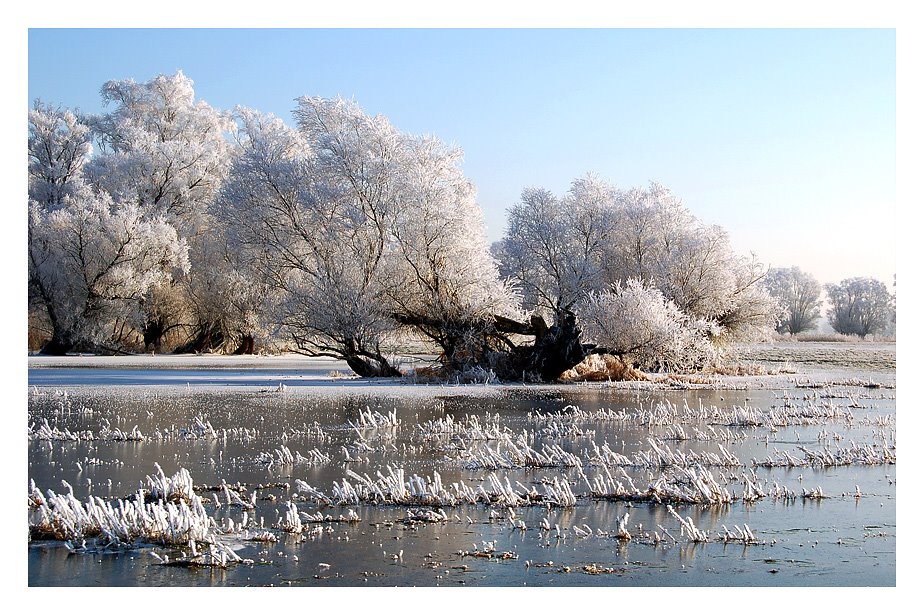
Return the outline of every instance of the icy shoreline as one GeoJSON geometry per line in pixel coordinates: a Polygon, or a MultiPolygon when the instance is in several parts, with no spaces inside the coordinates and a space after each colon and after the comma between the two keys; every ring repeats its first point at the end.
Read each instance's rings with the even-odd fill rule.
{"type": "MultiPolygon", "coordinates": [[[[384,395],[398,397],[529,395],[568,390],[650,390],[713,389],[717,390],[784,389],[810,386],[867,384],[889,388],[895,388],[894,345],[837,344],[781,344],[749,349],[750,357],[769,351],[771,358],[767,361],[748,361],[766,367],[769,374],[737,376],[715,375],[680,375],[675,378],[653,373],[651,382],[618,382],[559,384],[487,383],[464,384],[415,382],[413,377],[399,378],[363,379],[353,376],[345,362],[329,358],[307,357],[295,354],[235,356],[219,355],[33,356],[28,357],[29,387],[40,389],[77,387],[84,388],[132,388],[142,386],[156,386],[159,391],[215,391],[242,390],[254,392],[283,392],[290,389],[311,395],[354,394],[384,395]],[[855,364],[840,365],[840,356],[872,351],[881,362],[859,370],[855,364]],[[806,363],[800,354],[811,358],[806,363]]],[[[406,357],[402,363],[405,368],[426,363],[430,357],[406,357]]]]}

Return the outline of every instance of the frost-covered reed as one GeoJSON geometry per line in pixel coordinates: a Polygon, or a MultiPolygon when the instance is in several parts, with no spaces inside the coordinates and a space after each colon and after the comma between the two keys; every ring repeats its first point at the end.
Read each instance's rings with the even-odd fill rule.
{"type": "Polygon", "coordinates": [[[563,507],[572,507],[576,505],[577,499],[572,490],[568,481],[554,476],[551,482],[547,481],[543,483],[544,492],[542,502],[556,506],[563,507]]]}
{"type": "Polygon", "coordinates": [[[518,482],[512,483],[508,477],[501,477],[492,472],[481,485],[473,486],[462,480],[445,485],[437,471],[431,476],[407,475],[403,469],[388,466],[385,474],[378,470],[375,477],[347,470],[347,476],[339,481],[334,481],[330,498],[297,480],[299,491],[311,489],[314,498],[338,505],[370,504],[375,505],[398,505],[410,507],[447,507],[468,504],[514,507],[528,505],[575,506],[577,499],[566,479],[559,477],[543,479],[541,491],[535,486],[529,488],[518,482]]]}
{"type": "Polygon", "coordinates": [[[788,468],[799,467],[832,467],[852,465],[894,465],[896,461],[895,451],[890,447],[879,446],[852,442],[848,447],[832,449],[826,446],[819,450],[810,450],[804,447],[797,447],[804,454],[800,459],[787,451],[774,449],[774,453],[762,460],[752,459],[752,465],[760,467],[784,467],[788,468]]]}
{"type": "Polygon", "coordinates": [[[273,453],[265,452],[260,453],[254,460],[254,463],[266,465],[270,468],[275,465],[281,466],[304,465],[322,465],[331,462],[331,456],[316,448],[310,450],[304,455],[297,451],[293,454],[287,446],[284,445],[274,449],[273,453]]]}
{"type": "Polygon", "coordinates": [[[28,440],[67,442],[92,441],[141,441],[145,439],[144,435],[135,425],[130,431],[124,431],[118,428],[112,428],[105,418],[100,431],[96,434],[91,430],[82,430],[72,431],[66,428],[60,428],[49,424],[47,418],[43,418],[41,424],[37,425],[33,423],[29,425],[28,440]]]}
{"type": "Polygon", "coordinates": [[[256,505],[256,491],[252,492],[249,500],[243,499],[237,491],[232,489],[223,481],[222,486],[222,490],[225,497],[225,506],[239,508],[246,510],[254,510],[256,505]]]}
{"type": "Polygon", "coordinates": [[[584,411],[572,404],[556,412],[531,411],[528,417],[530,423],[538,425],[572,425],[597,422],[612,422],[654,429],[660,427],[665,428],[664,440],[710,440],[731,441],[748,437],[746,432],[730,431],[729,427],[744,429],[763,426],[777,428],[800,425],[817,425],[833,422],[853,423],[854,418],[848,407],[827,401],[807,400],[799,405],[787,397],[783,406],[766,411],[749,405],[728,407],[706,406],[700,401],[697,406],[691,408],[685,400],[680,405],[664,400],[631,410],[600,409],[593,411],[584,411]],[[688,433],[684,426],[692,427],[688,433]]]}
{"type": "Polygon", "coordinates": [[[279,538],[275,533],[265,529],[248,529],[241,533],[240,538],[245,541],[272,543],[278,542],[279,538]]]}
{"type": "Polygon", "coordinates": [[[595,430],[591,429],[582,429],[572,423],[568,424],[551,421],[551,422],[539,428],[533,435],[545,438],[558,439],[591,438],[595,436],[595,430]]]}
{"type": "Polygon", "coordinates": [[[631,534],[628,530],[628,526],[629,514],[627,511],[619,521],[617,530],[616,535],[619,540],[624,541],[629,541],[633,538],[631,534]]]}
{"type": "Polygon", "coordinates": [[[30,535],[38,537],[75,541],[95,538],[98,545],[110,548],[132,543],[137,540],[172,545],[182,545],[190,541],[213,542],[217,540],[214,524],[197,496],[189,502],[183,499],[174,502],[160,499],[146,504],[144,494],[140,491],[133,499],[120,499],[113,502],[105,502],[100,498],[91,496],[84,502],[77,501],[70,488],[68,494],[58,494],[48,490],[46,501],[33,512],[34,521],[30,524],[30,535]]]}
{"type": "Polygon", "coordinates": [[[709,542],[709,532],[698,529],[690,517],[683,518],[672,506],[668,505],[667,510],[674,518],[680,522],[680,530],[681,536],[686,535],[689,540],[695,543],[709,542]]]}
{"type": "Polygon", "coordinates": [[[188,425],[178,427],[174,425],[160,428],[155,428],[145,435],[146,440],[169,442],[185,440],[200,440],[226,442],[231,441],[247,443],[252,441],[260,435],[259,428],[237,427],[216,429],[204,416],[196,415],[188,425]]]}
{"type": "Polygon", "coordinates": [[[677,450],[673,450],[664,442],[655,438],[648,438],[650,449],[636,452],[630,457],[615,451],[606,442],[602,446],[592,442],[592,451],[586,451],[585,458],[588,465],[595,466],[626,467],[657,469],[662,469],[672,467],[691,467],[696,466],[719,467],[739,467],[743,465],[741,461],[721,445],[717,443],[718,453],[706,451],[700,452],[692,451],[684,452],[677,450]]]}
{"type": "Polygon", "coordinates": [[[189,546],[192,554],[181,553],[179,557],[170,558],[169,554],[159,555],[154,551],[150,552],[151,556],[158,560],[159,565],[187,567],[211,567],[226,568],[233,563],[253,563],[252,560],[244,560],[229,547],[219,542],[205,544],[206,552],[198,553],[195,541],[190,541],[189,546]]]}
{"type": "Polygon", "coordinates": [[[278,528],[285,532],[295,534],[301,534],[304,528],[300,514],[295,503],[289,500],[286,507],[285,516],[279,519],[277,523],[278,528]]]}
{"type": "Polygon", "coordinates": [[[183,439],[204,439],[208,440],[219,439],[219,434],[214,428],[208,420],[201,416],[196,416],[188,427],[181,430],[180,434],[183,439]]]}
{"type": "Polygon", "coordinates": [[[361,475],[348,469],[347,474],[340,482],[334,481],[331,500],[338,504],[356,504],[363,503],[414,506],[430,506],[453,505],[462,500],[471,500],[474,496],[465,490],[460,483],[454,483],[451,487],[443,485],[439,472],[434,472],[432,476],[424,477],[414,474],[406,477],[404,469],[388,466],[385,475],[380,471],[376,472],[376,479],[367,474],[361,475]]]}
{"type": "Polygon", "coordinates": [[[731,493],[716,480],[711,472],[704,468],[673,468],[664,474],[649,486],[649,491],[654,496],[656,501],[670,501],[690,503],[719,504],[725,504],[734,501],[731,493]]]}
{"type": "Polygon", "coordinates": [[[728,543],[739,543],[747,545],[751,544],[755,544],[759,542],[747,524],[743,524],[743,529],[736,525],[733,526],[735,531],[733,532],[729,530],[725,525],[722,526],[724,534],[720,537],[722,541],[728,543]]]}
{"type": "Polygon", "coordinates": [[[406,517],[401,521],[408,525],[412,525],[420,523],[442,523],[448,521],[448,517],[445,511],[440,509],[414,508],[406,510],[406,517]]]}
{"type": "Polygon", "coordinates": [[[635,457],[636,461],[635,465],[639,467],[660,468],[676,466],[682,467],[701,466],[739,467],[743,464],[733,455],[726,450],[721,444],[717,445],[720,453],[713,453],[706,451],[699,453],[695,451],[684,452],[671,450],[667,445],[653,438],[649,438],[648,442],[651,447],[649,451],[640,451],[635,457]]]}
{"type": "Polygon", "coordinates": [[[636,486],[633,480],[623,469],[619,468],[620,476],[615,476],[608,468],[604,468],[604,475],[598,475],[591,479],[584,476],[591,498],[621,501],[639,501],[659,503],[666,502],[697,504],[727,504],[735,499],[726,487],[722,486],[706,468],[671,468],[642,489],[636,486]]]}
{"type": "Polygon", "coordinates": [[[357,523],[361,521],[360,517],[353,509],[349,509],[346,515],[341,514],[336,517],[329,514],[325,515],[320,510],[314,513],[298,512],[303,523],[357,523]]]}
{"type": "Polygon", "coordinates": [[[827,499],[825,498],[829,497],[825,495],[821,487],[820,486],[809,490],[803,488],[801,497],[804,499],[815,500],[827,499]]]}
{"type": "Polygon", "coordinates": [[[357,430],[362,429],[393,428],[400,426],[400,420],[397,416],[397,410],[395,409],[384,414],[376,410],[372,410],[367,407],[365,411],[361,410],[360,415],[356,423],[352,421],[347,421],[350,427],[357,430]]]}
{"type": "Polygon", "coordinates": [[[183,501],[190,503],[198,499],[190,473],[185,468],[181,468],[171,477],[167,477],[159,464],[155,463],[155,473],[146,477],[146,482],[149,492],[149,499],[171,501],[183,501]]]}
{"type": "Polygon", "coordinates": [[[766,416],[760,409],[748,407],[735,406],[730,409],[723,412],[716,411],[711,420],[721,425],[743,427],[757,427],[766,424],[766,416]]]}
{"type": "Polygon", "coordinates": [[[485,414],[483,418],[476,415],[466,415],[461,419],[456,419],[453,415],[449,414],[443,417],[415,425],[413,430],[415,439],[426,440],[435,440],[444,442],[461,440],[466,442],[501,439],[510,434],[512,430],[501,425],[499,414],[485,414]]]}
{"type": "Polygon", "coordinates": [[[532,423],[536,423],[541,425],[554,423],[565,424],[573,424],[577,422],[604,422],[627,423],[635,422],[638,418],[634,414],[628,413],[624,410],[614,411],[610,409],[600,409],[593,411],[584,411],[575,405],[568,405],[558,411],[550,412],[543,412],[537,409],[530,411],[527,419],[532,423]]]}
{"type": "Polygon", "coordinates": [[[667,426],[661,440],[670,441],[670,440],[679,441],[700,441],[704,442],[715,441],[732,442],[747,439],[748,435],[740,432],[736,433],[726,428],[719,427],[718,429],[710,424],[701,429],[695,425],[689,425],[687,430],[681,424],[673,424],[667,426]]]}
{"type": "Polygon", "coordinates": [[[543,443],[538,451],[529,445],[527,432],[523,432],[514,438],[509,434],[505,434],[494,444],[484,444],[477,449],[461,451],[460,455],[464,460],[464,467],[471,469],[505,469],[535,467],[553,468],[580,467],[584,464],[582,459],[576,455],[564,450],[560,445],[547,443],[543,443]]]}
{"type": "Polygon", "coordinates": [[[48,422],[47,418],[43,418],[42,423],[37,426],[31,422],[29,426],[28,436],[29,440],[69,442],[91,441],[96,439],[92,431],[86,430],[71,431],[65,428],[52,427],[48,422]]]}
{"type": "Polygon", "coordinates": [[[304,423],[299,427],[288,427],[282,435],[283,442],[291,438],[298,438],[304,440],[310,439],[322,442],[331,442],[331,437],[319,422],[315,421],[310,425],[304,423]]]}
{"type": "Polygon", "coordinates": [[[300,479],[295,479],[296,490],[299,495],[304,498],[322,505],[328,505],[332,503],[332,500],[326,495],[300,479]]]}

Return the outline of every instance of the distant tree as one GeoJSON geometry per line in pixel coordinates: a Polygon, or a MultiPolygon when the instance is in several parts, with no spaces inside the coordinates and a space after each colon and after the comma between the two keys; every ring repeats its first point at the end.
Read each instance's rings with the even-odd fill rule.
{"type": "Polygon", "coordinates": [[[797,267],[788,268],[771,268],[762,282],[767,290],[780,304],[780,319],[777,328],[777,332],[795,334],[814,329],[821,314],[821,300],[822,286],[815,278],[797,267]]]}
{"type": "Polygon", "coordinates": [[[849,335],[857,335],[864,339],[867,335],[885,332],[894,321],[895,307],[894,297],[890,294],[885,284],[873,278],[856,277],[843,280],[838,284],[827,284],[825,288],[831,306],[827,313],[830,324],[836,332],[849,335]]]}

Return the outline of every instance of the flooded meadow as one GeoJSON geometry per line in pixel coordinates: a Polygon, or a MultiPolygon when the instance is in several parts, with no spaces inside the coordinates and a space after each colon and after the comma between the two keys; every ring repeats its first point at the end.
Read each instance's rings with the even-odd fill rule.
{"type": "Polygon", "coordinates": [[[337,377],[300,380],[298,369],[210,371],[40,368],[31,369],[28,402],[28,583],[33,586],[894,586],[896,582],[896,413],[894,373],[833,380],[778,378],[758,386],[432,386],[397,384],[379,387],[337,377]]]}

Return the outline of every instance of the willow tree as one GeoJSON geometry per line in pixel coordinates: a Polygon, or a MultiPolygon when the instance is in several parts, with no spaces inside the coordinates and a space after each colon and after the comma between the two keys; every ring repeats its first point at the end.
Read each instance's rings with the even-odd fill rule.
{"type": "Polygon", "coordinates": [[[51,327],[51,340],[42,348],[45,353],[61,354],[73,350],[94,350],[112,343],[118,344],[133,331],[132,325],[146,295],[152,287],[170,280],[174,272],[188,269],[185,243],[179,238],[175,228],[162,216],[148,216],[134,201],[116,200],[108,192],[95,190],[86,181],[85,172],[90,162],[90,129],[69,111],[37,103],[29,115],[29,172],[28,271],[30,305],[43,309],[51,327]]]}
{"type": "MultiPolygon", "coordinates": [[[[86,169],[88,179],[96,190],[110,194],[116,201],[136,203],[143,215],[169,220],[189,246],[191,265],[188,275],[174,277],[152,287],[146,295],[140,324],[147,348],[159,349],[166,335],[173,330],[186,329],[188,350],[203,350],[220,347],[225,341],[218,333],[224,328],[214,304],[201,300],[208,295],[190,296],[203,287],[219,290],[220,286],[195,278],[201,275],[214,277],[219,270],[231,275],[234,270],[213,259],[215,251],[213,244],[223,231],[207,213],[227,176],[231,150],[229,138],[234,126],[229,114],[196,99],[192,80],[180,72],[173,75],[160,75],[144,83],[126,79],[106,82],[101,89],[102,101],[112,110],[88,118],[98,150],[86,169]]],[[[213,295],[218,303],[227,302],[227,297],[213,295]]]]}
{"type": "Polygon", "coordinates": [[[121,342],[126,327],[130,328],[146,294],[153,286],[168,281],[174,271],[188,269],[185,245],[170,224],[161,218],[145,218],[135,204],[114,202],[108,194],[85,191],[75,196],[67,196],[59,207],[49,211],[33,200],[29,214],[29,274],[30,292],[44,304],[52,327],[52,337],[42,351],[52,354],[61,354],[73,350],[94,350],[107,347],[110,341],[121,342]]]}
{"type": "Polygon", "coordinates": [[[822,286],[815,278],[797,267],[788,268],[771,268],[764,281],[765,288],[780,303],[780,317],[777,332],[795,334],[813,329],[821,315],[821,300],[822,286]]]}
{"type": "MultiPolygon", "coordinates": [[[[697,340],[704,338],[712,345],[763,338],[771,331],[778,307],[759,283],[765,272],[754,259],[734,253],[726,232],[718,226],[703,224],[665,188],[654,183],[645,188],[619,190],[592,175],[574,181],[568,193],[560,199],[542,189],[525,189],[520,202],[509,211],[507,233],[496,250],[504,273],[512,277],[524,289],[525,307],[540,317],[519,331],[537,336],[532,359],[543,379],[555,378],[557,369],[588,352],[603,351],[607,346],[630,347],[636,357],[645,354],[633,344],[612,343],[632,338],[623,330],[606,332],[607,325],[625,328],[632,319],[603,318],[605,309],[621,309],[628,292],[637,300],[644,298],[653,313],[683,315],[672,320],[687,329],[685,346],[689,351],[685,359],[666,355],[662,365],[707,361],[710,356],[697,340]],[[545,341],[551,330],[558,329],[551,345],[545,341]],[[554,326],[546,329],[545,318],[551,316],[554,326]],[[581,335],[581,321],[590,335],[581,335]]],[[[642,319],[634,319],[643,328],[651,324],[642,319]]]]}
{"type": "Polygon", "coordinates": [[[895,322],[895,299],[883,282],[870,277],[855,277],[843,280],[839,283],[825,285],[830,307],[827,312],[828,320],[836,332],[848,335],[857,335],[863,338],[871,334],[884,334],[890,332],[895,322]]]}
{"type": "Polygon", "coordinates": [[[234,242],[253,257],[273,289],[274,319],[302,352],[343,358],[360,375],[395,375],[399,372],[383,351],[383,343],[402,330],[412,329],[439,345],[448,363],[458,364],[471,352],[473,338],[486,342],[486,325],[495,313],[511,305],[509,289],[502,283],[488,249],[472,186],[459,170],[460,153],[432,139],[403,134],[381,116],[369,116],[351,100],[302,97],[294,113],[298,128],[289,128],[278,118],[243,109],[238,111],[240,149],[217,210],[233,231],[234,242]]]}

